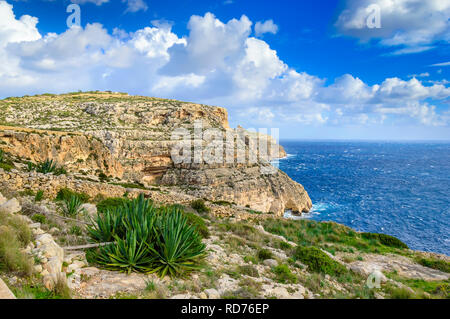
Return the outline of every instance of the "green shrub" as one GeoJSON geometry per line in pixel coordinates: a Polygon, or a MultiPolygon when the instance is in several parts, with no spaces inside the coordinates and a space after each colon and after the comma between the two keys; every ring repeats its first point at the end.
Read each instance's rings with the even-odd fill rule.
{"type": "Polygon", "coordinates": [[[202,213],[207,213],[211,210],[205,205],[205,201],[201,199],[198,199],[191,202],[191,207],[197,211],[197,212],[202,213]]]}
{"type": "Polygon", "coordinates": [[[35,214],[31,217],[32,221],[33,221],[37,223],[45,224],[47,222],[47,218],[44,215],[40,214],[35,214]]]}
{"type": "Polygon", "coordinates": [[[97,207],[97,212],[102,213],[108,210],[112,210],[116,208],[124,205],[130,202],[130,200],[124,197],[119,197],[115,198],[108,198],[101,201],[96,205],[97,207]]]}
{"type": "Polygon", "coordinates": [[[450,273],[450,263],[446,261],[438,259],[420,258],[419,260],[418,258],[418,263],[424,266],[435,269],[445,272],[450,273]]]}
{"type": "Polygon", "coordinates": [[[408,249],[408,246],[400,240],[395,237],[389,235],[376,233],[370,233],[364,232],[366,233],[361,233],[362,238],[369,239],[373,239],[378,241],[383,245],[390,247],[408,249]]]}
{"type": "Polygon", "coordinates": [[[78,193],[71,190],[67,188],[63,188],[58,191],[56,198],[57,201],[65,201],[69,200],[74,196],[79,198],[82,203],[85,203],[89,201],[89,197],[87,194],[83,193],[78,193]]]}
{"type": "Polygon", "coordinates": [[[69,233],[73,235],[80,236],[82,235],[82,230],[79,226],[75,225],[70,228],[69,233]]]}
{"type": "Polygon", "coordinates": [[[40,190],[36,193],[35,197],[35,201],[38,202],[42,200],[43,199],[44,191],[40,190]]]}
{"type": "Polygon", "coordinates": [[[108,180],[108,177],[105,173],[101,172],[100,172],[98,176],[100,181],[103,182],[108,180]]]}
{"type": "Polygon", "coordinates": [[[238,270],[241,274],[246,275],[252,277],[259,277],[259,273],[257,269],[254,266],[250,265],[244,265],[242,266],[238,266],[238,270]]]}
{"type": "Polygon", "coordinates": [[[73,195],[68,199],[64,199],[63,202],[63,206],[62,208],[64,216],[75,217],[82,212],[84,211],[81,207],[83,203],[79,197],[74,195],[73,195]]]}
{"type": "Polygon", "coordinates": [[[185,213],[184,215],[187,219],[189,225],[192,225],[203,238],[209,238],[210,235],[209,230],[205,223],[204,219],[197,215],[193,213],[185,213]]]}
{"type": "Polygon", "coordinates": [[[273,257],[273,255],[271,251],[267,249],[259,249],[257,253],[257,256],[259,260],[264,261],[262,260],[272,259],[273,257]]]}
{"type": "Polygon", "coordinates": [[[297,277],[291,271],[288,265],[282,264],[280,264],[272,269],[272,271],[276,276],[276,280],[280,283],[286,284],[293,283],[297,283],[297,277]]]}
{"type": "Polygon", "coordinates": [[[4,163],[0,162],[0,169],[1,167],[4,171],[9,172],[14,168],[14,165],[8,163],[4,163]]]}
{"type": "Polygon", "coordinates": [[[294,255],[294,259],[299,261],[308,266],[311,271],[335,276],[344,274],[348,271],[344,266],[331,258],[325,253],[319,249],[315,247],[310,247],[298,246],[295,251],[294,255]]]}
{"type": "Polygon", "coordinates": [[[401,288],[395,287],[396,288],[391,288],[387,291],[390,295],[390,299],[412,299],[416,298],[415,294],[409,290],[405,288],[401,288]]]}
{"type": "Polygon", "coordinates": [[[112,242],[114,243],[88,252],[87,257],[91,261],[99,264],[109,269],[116,269],[128,272],[155,272],[162,276],[168,275],[172,276],[179,275],[198,268],[198,263],[205,254],[205,247],[196,228],[188,223],[188,219],[183,213],[179,206],[161,207],[155,207],[152,201],[142,195],[135,199],[113,209],[107,209],[102,214],[98,214],[93,226],[88,226],[88,233],[93,240],[99,242],[112,242]]]}

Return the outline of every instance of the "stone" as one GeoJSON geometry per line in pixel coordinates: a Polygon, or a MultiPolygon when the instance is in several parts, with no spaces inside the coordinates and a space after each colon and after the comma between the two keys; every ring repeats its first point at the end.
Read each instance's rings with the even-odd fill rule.
{"type": "Polygon", "coordinates": [[[5,202],[6,204],[7,199],[0,193],[0,206],[4,204],[5,202]]]}
{"type": "Polygon", "coordinates": [[[80,208],[85,210],[90,217],[95,217],[97,214],[97,209],[96,205],[88,203],[82,204],[80,208]]]}
{"type": "Polygon", "coordinates": [[[279,299],[289,299],[290,297],[290,295],[286,288],[282,287],[277,287],[273,289],[269,292],[269,295],[272,295],[278,298],[279,299]]]}
{"type": "Polygon", "coordinates": [[[54,227],[50,229],[49,232],[51,234],[57,234],[59,231],[60,233],[60,229],[56,227],[54,227]]]}
{"type": "Polygon", "coordinates": [[[201,300],[202,299],[208,299],[208,297],[205,292],[201,292],[199,296],[201,300]]]}
{"type": "Polygon", "coordinates": [[[37,246],[38,248],[40,245],[44,245],[47,244],[51,242],[54,242],[53,237],[49,234],[45,234],[41,235],[36,238],[37,246]]]}
{"type": "Polygon", "coordinates": [[[220,295],[218,291],[216,289],[210,288],[212,289],[208,289],[203,292],[208,296],[209,299],[220,299],[220,295]]]}
{"type": "Polygon", "coordinates": [[[20,212],[22,209],[22,208],[19,202],[16,198],[13,198],[0,205],[0,211],[3,211],[7,213],[12,214],[20,212]]]}
{"type": "Polygon", "coordinates": [[[8,287],[3,281],[0,277],[0,299],[17,299],[8,287]]]}
{"type": "Polygon", "coordinates": [[[49,273],[50,274],[58,274],[61,272],[62,268],[62,261],[57,257],[53,257],[49,259],[49,261],[45,264],[45,268],[49,273]]]}
{"type": "Polygon", "coordinates": [[[35,265],[33,268],[35,272],[40,273],[44,270],[43,269],[42,265],[35,265]]]}
{"type": "Polygon", "coordinates": [[[278,266],[278,262],[276,260],[272,259],[267,259],[263,261],[263,264],[270,267],[274,267],[278,266]]]}

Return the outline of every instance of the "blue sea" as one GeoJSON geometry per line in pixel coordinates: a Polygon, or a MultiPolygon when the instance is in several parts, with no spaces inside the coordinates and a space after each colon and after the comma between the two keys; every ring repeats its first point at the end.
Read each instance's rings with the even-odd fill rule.
{"type": "Polygon", "coordinates": [[[386,233],[397,237],[409,245],[411,249],[443,253],[450,256],[450,143],[440,142],[371,142],[310,141],[281,141],[288,154],[287,158],[280,160],[280,169],[287,173],[290,177],[304,186],[313,201],[313,210],[305,217],[320,221],[334,221],[351,227],[360,231],[386,233]]]}

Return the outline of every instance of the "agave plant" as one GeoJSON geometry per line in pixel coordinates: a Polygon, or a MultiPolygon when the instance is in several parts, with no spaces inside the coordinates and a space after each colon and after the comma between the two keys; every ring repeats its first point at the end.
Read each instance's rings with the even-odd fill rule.
{"type": "Polygon", "coordinates": [[[148,272],[153,261],[153,257],[149,253],[146,243],[137,241],[137,236],[136,232],[128,232],[125,239],[122,239],[116,236],[116,243],[101,247],[95,257],[96,262],[108,269],[117,269],[129,273],[133,271],[144,272],[148,272]]]}
{"type": "Polygon", "coordinates": [[[37,172],[45,174],[49,173],[53,173],[57,168],[56,164],[52,161],[54,160],[48,160],[48,159],[43,162],[38,163],[35,168],[37,172]]]}
{"type": "Polygon", "coordinates": [[[181,208],[177,206],[156,208],[151,200],[147,199],[142,194],[137,198],[122,205],[98,214],[96,220],[93,221],[93,226],[88,227],[88,232],[93,240],[97,242],[115,242],[89,253],[91,260],[109,269],[116,269],[124,271],[155,272],[162,276],[168,275],[175,276],[198,268],[197,263],[205,254],[205,248],[195,227],[190,225],[181,208]]]}
{"type": "Polygon", "coordinates": [[[73,217],[84,211],[85,210],[81,207],[83,203],[79,197],[77,196],[72,195],[69,199],[65,199],[63,202],[63,207],[62,207],[64,215],[73,217]]]}
{"type": "Polygon", "coordinates": [[[148,246],[149,250],[154,253],[155,259],[151,273],[156,272],[162,277],[166,275],[175,276],[190,271],[194,270],[199,268],[197,262],[205,256],[205,246],[202,242],[200,236],[197,232],[194,227],[189,225],[185,216],[179,210],[175,210],[160,217],[157,222],[157,228],[160,235],[156,238],[156,242],[154,246],[148,246]]]}

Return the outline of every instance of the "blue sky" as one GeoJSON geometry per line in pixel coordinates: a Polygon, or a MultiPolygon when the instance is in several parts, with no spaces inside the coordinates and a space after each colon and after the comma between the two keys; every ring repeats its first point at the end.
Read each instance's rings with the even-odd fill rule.
{"type": "Polygon", "coordinates": [[[410,139],[450,139],[449,85],[450,55],[450,0],[369,0],[277,1],[211,0],[207,1],[93,0],[0,0],[0,55],[6,62],[0,69],[0,97],[49,92],[58,93],[80,90],[110,90],[198,102],[226,107],[229,111],[231,126],[280,128],[280,138],[410,139]],[[79,3],[81,10],[81,28],[68,28],[66,8],[71,2],[79,3]],[[373,11],[365,9],[374,4],[380,9],[381,28],[367,28],[367,19],[373,11]]]}

